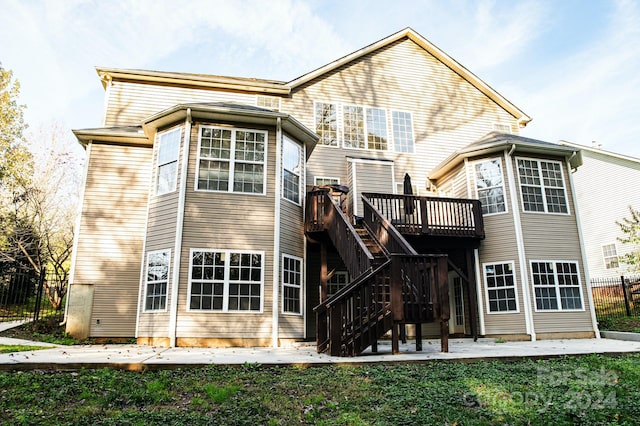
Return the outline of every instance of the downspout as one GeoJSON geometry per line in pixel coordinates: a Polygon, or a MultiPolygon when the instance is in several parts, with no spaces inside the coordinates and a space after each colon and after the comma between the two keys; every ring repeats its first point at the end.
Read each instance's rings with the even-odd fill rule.
{"type": "MultiPolygon", "coordinates": [[[[587,260],[586,249],[584,243],[584,237],[581,224],[577,200],[573,177],[573,173],[569,172],[569,177],[570,187],[572,195],[572,199],[573,203],[580,244],[581,255],[583,264],[584,274],[586,282],[587,296],[590,307],[590,311],[593,329],[597,340],[601,338],[600,332],[598,326],[595,310],[591,285],[590,276],[587,260]]],[[[567,160],[567,164],[568,170],[571,170],[570,161],[578,154],[574,151],[571,156],[567,160]]]]}
{"type": "Polygon", "coordinates": [[[274,216],[274,233],[272,287],[272,346],[276,349],[279,345],[279,289],[280,277],[279,273],[280,263],[280,232],[281,210],[281,183],[282,175],[281,171],[282,141],[282,128],[281,117],[277,117],[276,128],[276,148],[275,183],[274,216]]]}
{"type": "Polygon", "coordinates": [[[179,281],[181,263],[182,241],[182,235],[184,223],[184,214],[187,183],[187,173],[189,154],[192,118],[191,113],[191,109],[187,107],[187,116],[185,120],[185,127],[183,141],[182,163],[180,179],[180,188],[176,223],[176,227],[174,247],[174,257],[172,278],[169,329],[169,347],[176,347],[177,318],[179,281]]]}
{"type": "Polygon", "coordinates": [[[73,241],[68,284],[65,305],[65,309],[63,321],[58,325],[66,325],[68,312],[69,312],[69,305],[71,290],[71,286],[75,281],[75,273],[81,223],[82,219],[82,214],[84,207],[84,201],[86,184],[88,176],[90,156],[91,155],[92,141],[88,141],[86,151],[82,182],[79,197],[79,202],[74,225],[74,236],[73,241]]]}
{"type": "Polygon", "coordinates": [[[520,278],[522,283],[522,287],[524,311],[526,329],[526,333],[530,335],[532,341],[536,341],[536,336],[534,327],[532,309],[530,297],[526,258],[520,213],[520,205],[517,194],[517,190],[515,182],[516,175],[515,175],[512,163],[512,155],[516,148],[514,143],[508,153],[506,153],[505,160],[509,182],[510,195],[514,220],[514,229],[516,238],[516,242],[518,250],[518,258],[520,266],[520,278]]]}
{"type": "MultiPolygon", "coordinates": [[[[306,308],[307,288],[306,272],[307,264],[307,238],[303,231],[303,257],[302,280],[303,285],[302,292],[302,296],[303,328],[304,330],[303,337],[306,341],[307,338],[307,321],[308,317],[306,308]]],[[[301,198],[303,208],[302,209],[302,219],[303,229],[304,229],[306,214],[305,210],[306,208],[306,177],[307,167],[306,158],[307,160],[306,144],[302,143],[302,157],[303,169],[301,175],[302,179],[301,198]]]]}

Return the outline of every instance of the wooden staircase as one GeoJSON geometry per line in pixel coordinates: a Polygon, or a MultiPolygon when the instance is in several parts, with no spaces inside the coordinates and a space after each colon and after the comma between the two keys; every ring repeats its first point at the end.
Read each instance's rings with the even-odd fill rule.
{"type": "MultiPolygon", "coordinates": [[[[363,197],[365,216],[361,226],[353,227],[348,219],[333,201],[327,190],[323,189],[308,193],[307,204],[307,217],[305,228],[308,235],[316,236],[320,233],[327,235],[342,258],[351,276],[355,278],[351,283],[316,307],[317,321],[317,352],[327,352],[336,356],[357,356],[370,346],[376,352],[378,340],[391,330],[393,353],[399,352],[399,328],[401,324],[419,324],[439,321],[443,324],[441,338],[443,352],[448,350],[448,331],[449,305],[446,255],[422,255],[417,253],[394,227],[367,199],[363,197]]],[[[417,336],[417,345],[421,337],[417,336]]]]}

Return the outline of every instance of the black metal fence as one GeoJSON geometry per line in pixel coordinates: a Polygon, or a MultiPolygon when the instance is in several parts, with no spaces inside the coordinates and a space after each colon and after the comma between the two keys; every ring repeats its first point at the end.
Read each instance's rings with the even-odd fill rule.
{"type": "Polygon", "coordinates": [[[597,317],[598,319],[622,317],[640,317],[640,275],[635,276],[622,276],[618,278],[597,278],[591,280],[592,293],[597,317]]]}
{"type": "Polygon", "coordinates": [[[0,322],[23,320],[28,321],[35,321],[44,316],[58,315],[62,316],[64,313],[62,303],[57,309],[51,303],[46,295],[48,286],[55,284],[55,277],[47,276],[45,271],[39,276],[29,271],[13,271],[4,271],[0,272],[0,322]]]}

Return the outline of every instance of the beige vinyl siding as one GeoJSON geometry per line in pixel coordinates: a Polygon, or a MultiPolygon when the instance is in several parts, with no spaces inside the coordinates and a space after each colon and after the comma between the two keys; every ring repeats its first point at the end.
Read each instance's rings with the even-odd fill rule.
{"type": "Polygon", "coordinates": [[[354,159],[352,166],[355,170],[355,184],[351,191],[353,203],[357,203],[357,210],[351,210],[351,214],[363,215],[363,206],[361,198],[362,193],[368,192],[372,192],[393,194],[395,191],[393,179],[393,163],[389,162],[359,162],[354,159]]]}
{"type": "Polygon", "coordinates": [[[583,164],[573,175],[580,213],[580,219],[583,233],[590,278],[609,277],[614,278],[628,272],[628,266],[621,262],[619,268],[606,269],[603,258],[602,245],[609,244],[616,244],[618,256],[639,249],[620,243],[616,238],[625,236],[615,222],[630,217],[628,205],[640,210],[640,191],[628,185],[640,182],[640,160],[632,161],[597,152],[582,150],[583,164]]]}
{"type": "MultiPolygon", "coordinates": [[[[300,315],[283,313],[282,266],[282,254],[290,255],[304,260],[304,226],[303,207],[295,204],[286,199],[281,198],[280,246],[281,253],[280,260],[279,282],[280,288],[279,294],[280,298],[278,309],[279,311],[279,334],[280,338],[304,338],[305,304],[306,283],[304,279],[305,269],[304,261],[302,262],[303,272],[303,284],[301,292],[302,302],[302,314],[300,315]]],[[[300,177],[300,186],[304,189],[304,178],[305,168],[304,161],[301,161],[302,165],[300,177]]],[[[301,199],[301,203],[305,203],[305,196],[302,192],[301,199]]],[[[307,317],[313,313],[306,312],[307,317]]],[[[301,149],[301,155],[303,155],[303,149],[301,149]]]]}
{"type": "MultiPolygon", "coordinates": [[[[194,123],[192,127],[184,223],[181,259],[180,284],[178,299],[178,311],[177,334],[179,338],[191,337],[198,338],[271,338],[273,299],[272,301],[274,215],[275,179],[275,128],[255,127],[256,130],[268,130],[266,195],[216,192],[195,191],[198,132],[201,124],[212,125],[220,125],[220,123],[194,123]],[[264,279],[262,313],[222,313],[202,311],[187,311],[188,300],[190,249],[218,249],[264,251],[263,268],[264,279]]],[[[243,124],[242,128],[254,128],[243,124]]]]}
{"type": "Polygon", "coordinates": [[[182,156],[184,129],[182,125],[172,127],[157,133],[156,138],[161,133],[181,127],[180,145],[178,150],[177,175],[176,191],[156,196],[157,178],[158,169],[157,164],[158,151],[157,142],[154,146],[152,176],[151,180],[145,249],[147,253],[153,251],[171,249],[169,281],[167,287],[166,309],[162,311],[144,312],[145,301],[144,297],[146,272],[142,270],[141,281],[141,296],[139,310],[138,335],[146,337],[168,337],[169,309],[171,302],[171,296],[173,264],[175,253],[175,239],[179,192],[182,185],[180,175],[183,160],[182,156]]]}
{"type": "Polygon", "coordinates": [[[133,123],[139,123],[145,118],[178,104],[185,103],[214,102],[234,102],[249,105],[256,105],[256,95],[243,93],[180,87],[157,84],[145,84],[123,81],[114,81],[109,91],[108,105],[105,117],[105,126],[129,125],[133,123]]]}
{"type": "Polygon", "coordinates": [[[467,175],[464,163],[462,163],[456,167],[439,179],[438,179],[436,187],[436,193],[440,196],[444,197],[465,198],[472,198],[468,192],[467,179],[467,175]]]}
{"type": "MultiPolygon", "coordinates": [[[[532,309],[535,329],[536,333],[543,333],[573,331],[592,331],[593,327],[591,321],[590,310],[585,277],[585,269],[582,258],[579,240],[578,229],[566,163],[561,160],[569,214],[557,214],[524,212],[519,205],[527,264],[527,274],[530,281],[532,309]],[[580,274],[581,286],[584,311],[577,312],[565,311],[535,311],[535,300],[530,264],[531,260],[536,261],[568,261],[577,262],[580,274]]],[[[521,203],[520,185],[517,185],[519,203],[521,203]]],[[[514,157],[514,173],[517,173],[517,161],[514,157]]]]}
{"type": "MultiPolygon", "coordinates": [[[[321,175],[335,176],[338,171],[344,172],[343,157],[348,156],[364,156],[375,159],[387,159],[396,161],[396,179],[401,179],[406,172],[411,175],[413,183],[420,188],[425,188],[427,173],[453,152],[491,131],[495,122],[516,124],[514,118],[457,74],[410,40],[404,39],[362,57],[310,82],[294,91],[291,98],[282,100],[282,111],[290,113],[311,129],[315,129],[314,114],[314,101],[361,105],[387,109],[387,129],[392,136],[391,110],[411,112],[413,120],[415,154],[403,154],[392,151],[356,150],[318,146],[310,158],[308,169],[308,176],[321,175]]],[[[346,176],[340,175],[342,182],[346,176]]]]}
{"type": "Polygon", "coordinates": [[[96,337],[133,337],[135,332],[136,313],[147,205],[147,200],[150,178],[151,148],[103,144],[94,142],[91,147],[80,228],[74,280],[77,284],[94,284],[93,309],[91,319],[90,335],[96,337]]]}

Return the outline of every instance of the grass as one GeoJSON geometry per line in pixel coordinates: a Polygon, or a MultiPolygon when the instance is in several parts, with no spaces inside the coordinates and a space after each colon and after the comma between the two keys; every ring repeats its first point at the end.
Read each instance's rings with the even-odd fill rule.
{"type": "Polygon", "coordinates": [[[29,351],[39,350],[46,349],[50,349],[50,347],[42,346],[20,345],[0,345],[0,353],[9,353],[29,351]]]}
{"type": "Polygon", "coordinates": [[[598,321],[600,330],[614,331],[631,332],[640,333],[640,317],[615,317],[613,318],[603,318],[598,321]]]}
{"type": "Polygon", "coordinates": [[[640,354],[611,357],[594,355],[546,360],[523,360],[511,363],[497,362],[464,363],[437,361],[424,364],[296,367],[267,367],[253,364],[238,367],[218,366],[137,372],[110,369],[86,370],[71,372],[49,371],[0,372],[0,423],[9,422],[15,425],[37,425],[41,424],[78,425],[101,424],[110,425],[187,424],[191,426],[214,424],[254,424],[277,425],[302,424],[333,425],[444,424],[484,425],[489,424],[637,424],[640,412],[640,354]]]}

